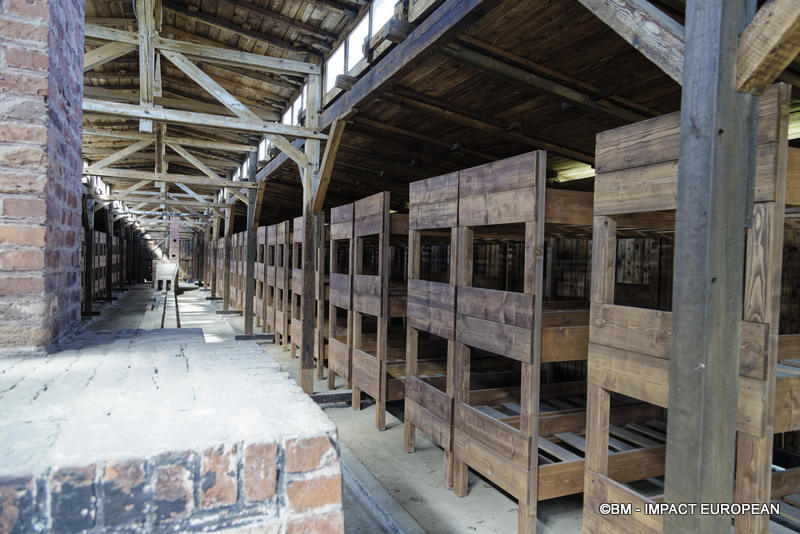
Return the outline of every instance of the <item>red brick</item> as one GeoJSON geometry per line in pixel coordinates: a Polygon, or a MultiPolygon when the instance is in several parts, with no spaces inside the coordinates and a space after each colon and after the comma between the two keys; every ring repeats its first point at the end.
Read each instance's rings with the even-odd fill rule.
{"type": "Polygon", "coordinates": [[[47,70],[49,65],[49,59],[47,53],[27,48],[13,47],[5,47],[5,56],[7,65],[12,67],[27,68],[31,68],[37,70],[47,70]]]}
{"type": "Polygon", "coordinates": [[[47,156],[44,148],[37,148],[13,145],[8,147],[0,147],[0,159],[6,167],[36,167],[41,168],[47,163],[47,156]]]}
{"type": "MultiPolygon", "coordinates": [[[[5,69],[0,72],[0,90],[26,94],[34,94],[46,96],[48,91],[48,80],[46,75],[29,73],[23,74],[10,72],[5,69]]],[[[3,35],[3,29],[2,22],[0,19],[0,35],[3,35]]]]}
{"type": "Polygon", "coordinates": [[[332,513],[312,516],[304,518],[290,519],[287,525],[287,534],[306,534],[310,533],[319,534],[344,534],[344,520],[342,512],[334,512],[332,513]]]}
{"type": "Polygon", "coordinates": [[[303,511],[331,504],[341,504],[342,500],[342,478],[340,474],[333,476],[318,477],[308,480],[298,480],[290,481],[287,488],[288,499],[290,504],[290,508],[294,511],[303,511]]]}
{"type": "Polygon", "coordinates": [[[21,249],[13,249],[0,252],[0,270],[11,271],[39,270],[44,268],[44,252],[40,249],[29,250],[21,249]]]}
{"type": "Polygon", "coordinates": [[[51,518],[54,532],[71,531],[75,532],[89,529],[94,527],[96,511],[95,507],[96,499],[94,483],[95,465],[61,468],[52,475],[51,482],[51,518]]]}
{"type": "Polygon", "coordinates": [[[23,246],[37,246],[41,247],[45,245],[45,226],[20,225],[18,226],[8,225],[0,226],[0,244],[6,243],[23,246]]]}
{"type": "Polygon", "coordinates": [[[237,501],[237,446],[220,446],[207,449],[203,454],[201,465],[201,471],[199,501],[200,508],[209,508],[233,504],[237,501]]]}
{"type": "Polygon", "coordinates": [[[14,172],[0,171],[0,192],[8,193],[31,192],[43,191],[46,183],[46,177],[44,174],[34,173],[27,174],[14,172]]]}
{"type": "Polygon", "coordinates": [[[193,509],[193,483],[191,472],[183,465],[169,465],[156,468],[156,481],[154,495],[155,501],[155,513],[157,521],[166,521],[176,518],[185,517],[189,515],[193,509]]]}
{"type": "Polygon", "coordinates": [[[145,520],[144,516],[146,503],[145,490],[145,468],[144,461],[139,459],[125,461],[111,462],[105,466],[101,482],[103,489],[103,497],[105,516],[105,527],[113,527],[127,525],[134,523],[142,524],[145,520]]]}
{"type": "Polygon", "coordinates": [[[44,199],[27,197],[20,198],[6,197],[2,201],[2,215],[9,217],[29,217],[44,218],[46,215],[46,203],[44,199]]]}
{"type": "Polygon", "coordinates": [[[310,438],[288,440],[285,447],[286,469],[289,472],[296,472],[311,471],[316,469],[337,464],[338,454],[327,435],[310,438]]]}
{"type": "Polygon", "coordinates": [[[25,295],[41,293],[44,291],[44,277],[0,277],[0,295],[4,296],[11,295],[25,295]]]}
{"type": "Polygon", "coordinates": [[[247,502],[267,501],[275,496],[277,472],[277,445],[273,443],[267,444],[260,443],[247,445],[244,450],[244,479],[243,483],[244,497],[247,502]]]}
{"type": "Polygon", "coordinates": [[[26,17],[49,19],[49,3],[45,0],[6,0],[6,13],[12,13],[26,17]]]}
{"type": "Polygon", "coordinates": [[[34,484],[32,478],[6,478],[0,479],[0,532],[20,532],[32,530],[32,525],[34,502],[32,491],[34,484]]]}
{"type": "Polygon", "coordinates": [[[48,39],[48,29],[47,25],[43,23],[37,24],[32,24],[9,19],[4,17],[0,19],[0,35],[2,35],[7,39],[11,39],[29,41],[35,41],[45,45],[48,39]]]}
{"type": "Polygon", "coordinates": [[[31,124],[8,122],[0,122],[0,141],[11,142],[29,142],[43,144],[47,143],[47,128],[42,124],[31,124]]]}

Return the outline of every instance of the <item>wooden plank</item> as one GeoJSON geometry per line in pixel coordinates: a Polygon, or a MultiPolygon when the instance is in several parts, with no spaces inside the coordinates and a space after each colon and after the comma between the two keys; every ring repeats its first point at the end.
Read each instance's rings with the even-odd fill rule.
{"type": "Polygon", "coordinates": [[[607,304],[591,303],[591,326],[590,341],[593,343],[663,358],[670,358],[672,324],[671,314],[667,312],[607,304]]]}
{"type": "Polygon", "coordinates": [[[794,334],[790,335],[788,334],[779,336],[778,347],[778,360],[791,359],[800,358],[800,334],[794,334]]]}
{"type": "Polygon", "coordinates": [[[684,57],[684,42],[685,38],[683,26],[645,0],[617,0],[610,2],[599,0],[578,0],[624,39],[678,83],[682,83],[682,76],[684,57]]]}
{"type": "Polygon", "coordinates": [[[800,376],[791,376],[793,377],[778,378],[776,381],[774,423],[774,432],[776,433],[800,430],[800,376]]]}
{"type": "MultiPolygon", "coordinates": [[[[664,471],[665,446],[660,446],[649,449],[635,449],[610,455],[608,459],[609,467],[609,477],[619,482],[631,482],[662,475],[664,471]]],[[[539,466],[539,472],[538,493],[540,501],[579,493],[583,491],[585,465],[583,459],[577,461],[563,462],[539,466]]]]}
{"type": "Polygon", "coordinates": [[[527,491],[527,471],[521,468],[515,463],[500,455],[465,432],[456,427],[453,432],[453,447],[457,462],[464,462],[518,499],[524,498],[527,491]]]}
{"type": "Polygon", "coordinates": [[[346,124],[346,121],[336,118],[332,124],[330,129],[329,136],[322,159],[320,166],[319,179],[315,185],[314,194],[313,209],[315,213],[321,212],[323,207],[328,188],[334,167],[336,157],[346,124]]]}
{"type": "Polygon", "coordinates": [[[356,274],[352,276],[353,284],[353,310],[371,315],[377,317],[383,317],[383,309],[382,305],[383,295],[383,288],[382,277],[378,276],[356,274]]]}
{"type": "Polygon", "coordinates": [[[413,425],[415,428],[424,432],[437,444],[449,452],[451,448],[451,440],[452,428],[450,418],[443,419],[432,413],[423,406],[412,400],[408,399],[408,389],[406,389],[406,395],[404,416],[406,421],[413,425]]]}
{"type": "Polygon", "coordinates": [[[409,228],[413,230],[447,228],[453,228],[458,226],[458,172],[418,181],[409,184],[409,228]]]}
{"type": "Polygon", "coordinates": [[[455,326],[455,286],[447,284],[414,279],[408,279],[407,306],[407,320],[410,327],[419,329],[450,340],[454,340],[455,326]]]}
{"type": "Polygon", "coordinates": [[[384,231],[384,206],[386,193],[380,193],[357,200],[354,204],[354,236],[364,236],[378,234],[384,231]]]}
{"type": "Polygon", "coordinates": [[[571,327],[556,327],[542,328],[541,333],[542,352],[541,361],[543,363],[549,362],[586,360],[588,353],[589,333],[590,329],[589,326],[573,326],[571,327]]]}
{"type": "Polygon", "coordinates": [[[800,148],[796,147],[788,147],[788,156],[786,182],[786,204],[793,206],[800,206],[800,148]]]}
{"type": "Polygon", "coordinates": [[[456,321],[456,336],[460,343],[492,352],[522,362],[528,362],[532,361],[531,344],[531,330],[510,325],[505,325],[492,321],[466,316],[458,314],[456,321]]]}
{"type": "Polygon", "coordinates": [[[461,403],[454,403],[453,423],[456,430],[469,436],[470,440],[478,441],[494,453],[513,463],[523,469],[527,468],[529,457],[528,440],[518,430],[482,413],[475,408],[461,403]]]}
{"type": "Polygon", "coordinates": [[[110,42],[89,51],[84,54],[84,64],[83,68],[84,72],[91,70],[135,51],[138,47],[132,44],[116,42],[110,42]]]}
{"type": "Polygon", "coordinates": [[[357,348],[353,348],[352,353],[352,379],[354,388],[358,388],[375,399],[378,399],[380,395],[380,373],[381,368],[379,359],[357,348]]]}
{"type": "MultiPolygon", "coordinates": [[[[607,526],[587,531],[600,533],[615,532],[629,532],[633,534],[662,534],[662,528],[663,516],[659,514],[645,514],[646,504],[654,502],[606,476],[587,470],[585,480],[586,486],[585,491],[584,510],[595,516],[589,520],[607,524],[607,526]],[[599,512],[602,503],[630,503],[633,513],[629,515],[604,515],[599,512]]],[[[583,520],[586,521],[586,513],[583,520]]]]}
{"type": "Polygon", "coordinates": [[[405,382],[405,398],[414,402],[437,418],[450,424],[452,416],[452,399],[439,389],[429,384],[413,375],[407,375],[405,382]]]}
{"type": "Polygon", "coordinates": [[[779,499],[789,494],[796,493],[798,488],[800,488],[800,468],[792,468],[784,471],[774,472],[772,474],[771,489],[771,498],[775,499],[779,499]]]}
{"type": "Polygon", "coordinates": [[[566,190],[547,188],[545,196],[545,214],[546,222],[552,224],[558,224],[591,226],[593,223],[592,212],[593,214],[593,199],[595,194],[590,192],[566,190]]]}
{"type": "Polygon", "coordinates": [[[543,437],[539,436],[538,441],[538,448],[543,451],[551,455],[564,462],[580,461],[582,462],[583,458],[553,442],[543,437]]]}
{"type": "Polygon", "coordinates": [[[771,85],[800,52],[800,4],[792,0],[775,0],[762,6],[744,30],[739,39],[736,80],[736,86],[739,91],[760,94],[768,89],[771,85]]]}
{"type": "Polygon", "coordinates": [[[457,307],[458,314],[522,328],[531,329],[533,325],[533,295],[523,293],[519,293],[465,286],[459,286],[458,290],[457,307]]]}

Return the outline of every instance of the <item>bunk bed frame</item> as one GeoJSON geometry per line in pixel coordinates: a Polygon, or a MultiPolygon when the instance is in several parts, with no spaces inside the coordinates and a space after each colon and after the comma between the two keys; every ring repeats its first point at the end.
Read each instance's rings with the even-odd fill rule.
{"type": "Polygon", "coordinates": [[[264,308],[264,318],[263,331],[271,333],[275,333],[275,311],[276,305],[275,300],[277,295],[276,286],[276,271],[277,249],[276,245],[277,233],[277,224],[267,226],[266,234],[265,265],[265,285],[264,308]]]}
{"type": "Polygon", "coordinates": [[[253,308],[257,327],[265,328],[265,293],[267,289],[265,271],[265,262],[267,250],[266,242],[267,238],[267,226],[259,226],[256,231],[256,256],[254,266],[255,283],[253,308]]]}
{"type": "Polygon", "coordinates": [[[389,324],[392,318],[406,318],[406,284],[390,284],[390,242],[393,236],[402,236],[402,248],[405,248],[408,232],[408,215],[390,212],[390,193],[384,192],[354,202],[354,224],[353,229],[355,252],[352,288],[353,323],[352,336],[352,407],[359,411],[362,391],[376,401],[376,427],[384,431],[386,402],[404,398],[405,356],[405,335],[389,340],[389,324]],[[364,274],[364,238],[377,238],[377,274],[364,274]],[[365,315],[375,317],[376,335],[364,334],[362,328],[365,315]]]}
{"type": "Polygon", "coordinates": [[[216,272],[216,280],[217,296],[220,297],[223,295],[225,262],[225,256],[226,238],[223,237],[218,239],[215,245],[217,247],[216,272]]]}
{"type": "MultiPolygon", "coordinates": [[[[555,383],[542,383],[542,364],[562,365],[587,359],[589,315],[584,301],[544,303],[543,293],[545,226],[556,235],[571,235],[587,239],[591,228],[591,193],[546,189],[546,153],[539,151],[462,171],[458,175],[455,341],[453,372],[454,391],[452,416],[453,486],[457,495],[466,495],[468,487],[468,466],[487,477],[519,501],[519,532],[535,532],[537,501],[582,492],[585,448],[581,434],[585,427],[585,383],[581,377],[555,383]],[[474,240],[483,236],[503,239],[520,226],[518,237],[524,244],[519,249],[524,261],[520,272],[522,292],[475,287],[474,240]],[[513,365],[505,375],[515,376],[517,386],[508,387],[508,382],[482,379],[475,371],[484,371],[483,362],[506,361],[513,365]],[[491,358],[473,359],[475,349],[497,355],[491,358]]],[[[624,478],[662,475],[658,461],[664,454],[663,442],[641,439],[636,443],[619,448],[611,467],[624,478]],[[629,472],[630,464],[646,466],[635,474],[629,472]]],[[[612,415],[613,422],[628,431],[660,416],[660,409],[618,399],[612,415]]]]}
{"type": "Polygon", "coordinates": [[[353,203],[330,209],[330,229],[329,252],[330,256],[329,271],[328,357],[328,389],[335,389],[335,375],[345,378],[347,389],[351,388],[352,340],[353,313],[352,308],[352,278],[355,251],[353,235],[353,203]],[[339,249],[347,244],[346,268],[338,265],[339,249]],[[338,323],[337,308],[346,312],[346,321],[344,325],[338,323]],[[344,340],[342,340],[342,331],[344,331],[344,340]]]}
{"type": "MultiPolygon", "coordinates": [[[[657,502],[661,497],[646,496],[627,486],[610,470],[609,445],[614,438],[609,422],[609,404],[612,392],[620,393],[664,408],[668,407],[672,316],[670,312],[614,304],[616,234],[623,228],[651,229],[675,219],[680,114],[674,113],[599,134],[597,142],[594,211],[592,300],[588,370],[588,404],[583,531],[587,533],[613,531],[660,533],[664,529],[661,515],[600,515],[598,507],[603,502],[626,502],[644,511],[646,504],[657,502]]],[[[735,502],[766,503],[800,489],[800,472],[796,469],[772,475],[773,433],[800,427],[800,373],[778,371],[779,352],[789,358],[797,357],[798,336],[778,336],[785,203],[787,190],[796,192],[798,184],[786,186],[790,87],[780,83],[760,97],[753,225],[747,231],[745,282],[741,337],[735,502]]],[[[769,527],[768,515],[742,515],[735,518],[734,532],[765,533],[769,527]]],[[[791,205],[800,200],[789,198],[791,205]]]]}
{"type": "Polygon", "coordinates": [[[276,225],[275,256],[275,312],[274,329],[276,336],[276,343],[280,344],[284,350],[289,350],[290,321],[289,297],[291,290],[291,255],[292,237],[290,221],[284,221],[276,225]]]}

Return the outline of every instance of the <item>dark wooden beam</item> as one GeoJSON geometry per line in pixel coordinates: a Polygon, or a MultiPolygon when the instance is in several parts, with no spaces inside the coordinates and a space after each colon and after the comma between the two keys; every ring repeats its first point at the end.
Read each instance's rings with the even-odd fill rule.
{"type": "MultiPolygon", "coordinates": [[[[253,333],[253,327],[254,317],[253,306],[255,287],[255,263],[257,250],[257,235],[258,219],[260,215],[260,207],[259,192],[263,193],[263,186],[256,189],[248,189],[247,194],[248,199],[247,214],[246,242],[245,291],[243,316],[244,320],[244,333],[248,335],[253,333]]],[[[249,173],[248,180],[255,183],[258,154],[250,152],[248,164],[249,173]]]]}
{"type": "Polygon", "coordinates": [[[628,122],[637,122],[648,118],[641,114],[607,102],[600,102],[591,95],[547,78],[536,73],[467,47],[456,44],[451,44],[440,49],[440,54],[460,64],[502,80],[532,88],[539,93],[555,97],[560,100],[569,102],[585,110],[613,117],[628,122]]]}
{"type": "Polygon", "coordinates": [[[191,11],[183,6],[170,0],[163,0],[162,4],[164,9],[188,18],[208,24],[217,28],[223,29],[247,38],[274,46],[293,55],[295,59],[305,59],[307,55],[318,56],[319,52],[298,46],[294,43],[290,43],[274,36],[265,34],[251,30],[246,30],[240,26],[232,22],[220,19],[213,15],[208,14],[201,11],[191,11]]]}
{"type": "Polygon", "coordinates": [[[383,98],[388,102],[444,119],[511,141],[552,152],[583,162],[593,164],[594,160],[593,155],[541,138],[537,138],[517,131],[511,131],[508,124],[474,111],[461,108],[456,108],[449,103],[440,99],[421,94],[404,87],[397,87],[394,94],[385,94],[383,98]]]}
{"type": "Polygon", "coordinates": [[[338,39],[338,35],[335,33],[291,17],[284,15],[281,13],[259,5],[244,1],[239,0],[234,3],[236,8],[261,16],[267,19],[280,22],[290,27],[298,30],[304,33],[317,36],[327,40],[334,41],[338,39]]]}
{"type": "Polygon", "coordinates": [[[338,12],[348,17],[353,18],[357,17],[359,12],[358,7],[342,1],[334,0],[308,0],[310,3],[326,9],[330,11],[331,10],[338,12]]]}
{"type": "MultiPolygon", "coordinates": [[[[686,55],[682,70],[682,93],[673,286],[673,331],[670,364],[665,490],[666,503],[733,503],[733,491],[739,382],[739,351],[744,283],[745,213],[753,207],[747,205],[747,187],[753,188],[755,168],[756,98],[736,91],[737,38],[755,12],[754,0],[689,0],[686,9],[686,55]]],[[[731,515],[665,515],[662,531],[688,533],[731,532],[731,515]]]]}
{"type": "Polygon", "coordinates": [[[496,0],[446,0],[443,4],[427,17],[404,41],[400,43],[358,80],[350,90],[339,96],[337,100],[325,110],[321,117],[321,129],[326,130],[334,119],[345,116],[387,87],[391,80],[398,79],[431,54],[440,46],[450,39],[479,15],[482,9],[495,4],[496,0]]]}

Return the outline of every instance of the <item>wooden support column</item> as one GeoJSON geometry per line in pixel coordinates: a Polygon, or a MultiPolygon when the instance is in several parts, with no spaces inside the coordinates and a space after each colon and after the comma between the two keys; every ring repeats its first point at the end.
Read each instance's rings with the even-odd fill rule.
{"type": "MultiPolygon", "coordinates": [[[[669,440],[666,456],[665,495],[666,503],[732,503],[739,375],[739,350],[742,314],[745,234],[746,199],[752,197],[754,166],[756,97],[735,91],[738,37],[755,12],[755,0],[689,0],[686,9],[686,41],[682,83],[680,150],[677,190],[673,303],[673,339],[670,363],[668,432],[669,440]]],[[[693,515],[665,515],[663,532],[731,532],[731,516],[693,515]]]]}
{"type": "MultiPolygon", "coordinates": [[[[224,211],[226,215],[225,219],[224,240],[223,285],[222,292],[223,308],[222,312],[228,312],[230,309],[230,283],[231,239],[233,232],[233,220],[234,212],[232,208],[228,208],[224,211]]],[[[227,188],[224,191],[226,204],[229,200],[230,194],[227,188]]]]}
{"type": "MultiPolygon", "coordinates": [[[[300,169],[303,185],[303,218],[302,277],[301,309],[302,319],[302,344],[300,358],[300,385],[307,394],[313,394],[314,360],[314,330],[316,321],[315,257],[315,251],[319,245],[315,240],[318,236],[315,227],[313,213],[313,199],[315,187],[319,180],[320,140],[307,139],[305,143],[305,151],[306,165],[300,169]]],[[[311,73],[308,77],[308,102],[306,108],[306,127],[316,129],[319,125],[319,111],[321,100],[321,75],[311,73]]]]}
{"type": "MultiPolygon", "coordinates": [[[[249,335],[253,333],[255,279],[255,264],[257,249],[257,228],[259,222],[256,218],[256,210],[258,189],[251,188],[247,190],[248,204],[247,208],[246,251],[245,282],[244,323],[244,333],[249,335]]],[[[256,182],[258,156],[257,152],[251,152],[248,159],[249,181],[256,182]]]]}
{"type": "Polygon", "coordinates": [[[323,213],[314,213],[315,233],[316,268],[315,277],[315,283],[319,292],[319,298],[316,302],[316,315],[317,319],[315,335],[315,347],[317,362],[317,379],[322,380],[325,355],[325,347],[324,343],[325,285],[325,219],[323,213]]]}
{"type": "Polygon", "coordinates": [[[212,220],[212,238],[211,249],[212,253],[211,274],[211,299],[217,299],[217,271],[218,253],[219,227],[220,224],[219,217],[214,217],[212,220]]]}
{"type": "Polygon", "coordinates": [[[106,209],[106,217],[105,221],[106,231],[106,281],[105,299],[109,301],[113,301],[113,225],[110,207],[109,205],[106,209]]]}
{"type": "Polygon", "coordinates": [[[93,238],[94,226],[94,219],[93,200],[87,199],[85,196],[82,198],[84,235],[84,244],[83,248],[84,258],[83,287],[83,306],[82,315],[90,315],[93,313],[93,274],[94,242],[93,238]]]}

